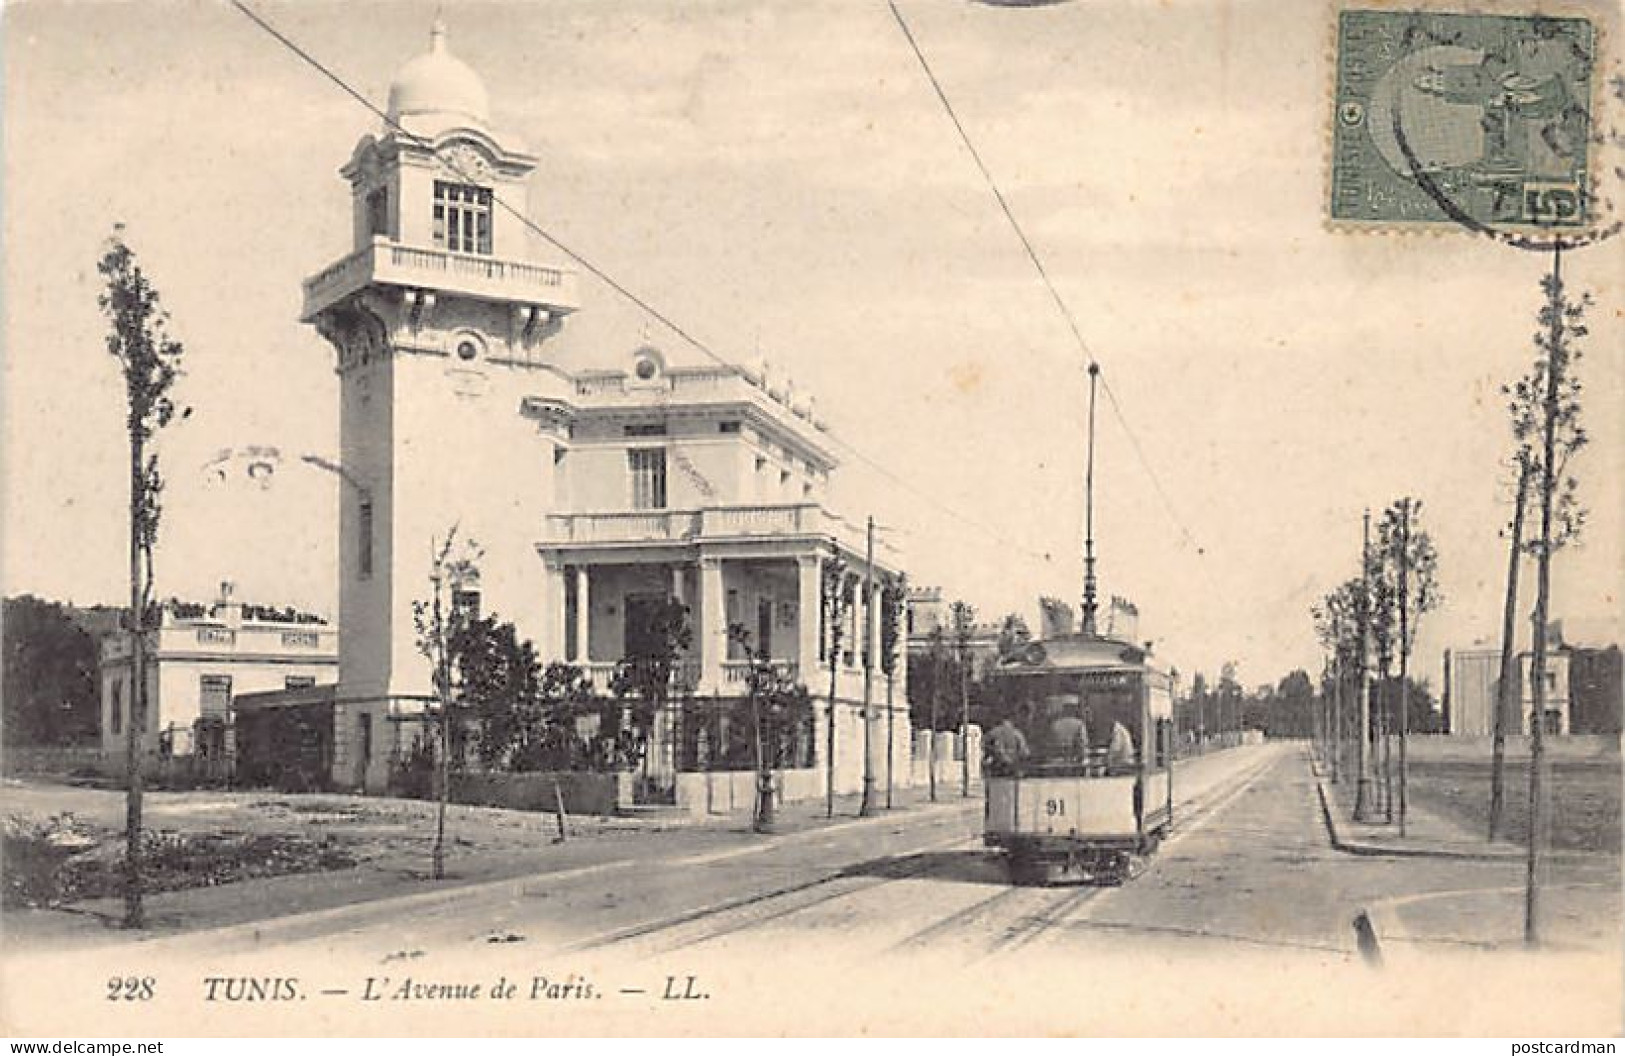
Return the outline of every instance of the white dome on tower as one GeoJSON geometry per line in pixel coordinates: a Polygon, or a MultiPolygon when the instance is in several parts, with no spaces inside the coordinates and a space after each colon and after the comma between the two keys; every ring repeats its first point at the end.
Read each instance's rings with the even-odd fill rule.
{"type": "Polygon", "coordinates": [[[483,127],[489,123],[488,94],[481,78],[466,64],[451,54],[446,44],[445,24],[438,16],[432,26],[430,49],[406,62],[397,73],[389,89],[388,113],[391,120],[397,122],[413,119],[417,123],[427,119],[440,126],[471,122],[483,127]]]}

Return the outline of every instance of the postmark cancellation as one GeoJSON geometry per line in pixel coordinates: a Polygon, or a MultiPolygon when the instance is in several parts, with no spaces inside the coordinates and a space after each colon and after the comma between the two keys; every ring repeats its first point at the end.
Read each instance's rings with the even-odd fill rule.
{"type": "Polygon", "coordinates": [[[1334,226],[1386,228],[1471,223],[1476,226],[1577,230],[1589,223],[1588,184],[1597,29],[1588,17],[1343,9],[1337,17],[1329,217],[1334,226]]]}

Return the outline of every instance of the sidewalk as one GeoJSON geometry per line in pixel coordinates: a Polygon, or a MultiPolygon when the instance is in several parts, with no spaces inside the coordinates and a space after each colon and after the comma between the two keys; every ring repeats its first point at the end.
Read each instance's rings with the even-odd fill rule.
{"type": "MultiPolygon", "coordinates": [[[[1364,918],[1374,949],[1383,959],[1450,952],[1524,949],[1525,891],[1521,870],[1527,854],[1525,847],[1504,842],[1488,843],[1483,836],[1412,802],[1409,806],[1405,836],[1400,835],[1397,822],[1383,823],[1381,812],[1373,812],[1374,822],[1353,819],[1354,787],[1350,780],[1333,785],[1316,760],[1309,759],[1332,847],[1353,855],[1503,864],[1495,873],[1499,885],[1429,891],[1369,902],[1357,919],[1364,918]]],[[[1548,876],[1541,894],[1540,952],[1602,952],[1619,950],[1622,909],[1616,859],[1609,855],[1580,852],[1549,852],[1544,858],[1548,875],[1555,864],[1565,867],[1565,879],[1548,876]],[[1593,869],[1600,879],[1588,882],[1578,877],[1593,869]]],[[[1485,874],[1477,871],[1470,882],[1484,886],[1485,874]]]]}
{"type": "Polygon", "coordinates": [[[564,843],[552,838],[551,818],[545,831],[536,825],[535,847],[517,852],[472,849],[459,840],[455,816],[448,825],[446,880],[428,881],[428,854],[364,861],[349,869],[294,874],[155,894],[145,900],[149,929],[135,936],[117,930],[123,902],[112,898],[89,900],[58,909],[7,910],[4,917],[7,946],[61,950],[127,940],[149,941],[213,929],[251,930],[255,935],[366,913],[377,904],[388,903],[391,911],[432,906],[463,897],[519,895],[537,884],[674,857],[691,863],[725,859],[841,827],[895,825],[931,813],[982,810],[981,786],[973,784],[970,798],[962,798],[958,786],[938,789],[938,802],[930,803],[925,789],[894,789],[892,810],[860,818],[860,795],[836,796],[832,818],[823,799],[787,804],[778,810],[772,835],[752,832],[750,812],[704,817],[681,824],[620,823],[620,819],[570,818],[564,843]]]}
{"type": "Polygon", "coordinates": [[[1319,762],[1311,756],[1308,762],[1316,780],[1318,795],[1332,845],[1335,849],[1350,854],[1497,861],[1522,860],[1526,852],[1520,846],[1499,842],[1493,843],[1415,802],[1407,805],[1405,833],[1401,835],[1397,812],[1393,823],[1386,822],[1382,811],[1369,811],[1369,820],[1356,820],[1354,816],[1355,786],[1351,778],[1333,784],[1319,762]]]}
{"type": "MultiPolygon", "coordinates": [[[[1365,913],[1386,957],[1466,950],[1524,950],[1525,887],[1518,885],[1484,890],[1434,892],[1383,901],[1368,906],[1365,913]]],[[[1620,893],[1616,886],[1572,883],[1550,885],[1542,889],[1539,950],[1545,953],[1610,952],[1616,955],[1620,947],[1620,893]]]]}

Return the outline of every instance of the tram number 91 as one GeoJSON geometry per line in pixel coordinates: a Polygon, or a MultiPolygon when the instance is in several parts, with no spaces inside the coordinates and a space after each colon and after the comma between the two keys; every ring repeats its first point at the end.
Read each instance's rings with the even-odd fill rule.
{"type": "Polygon", "coordinates": [[[1045,801],[1045,812],[1048,817],[1064,816],[1066,813],[1066,805],[1064,799],[1056,799],[1052,798],[1045,801]]]}

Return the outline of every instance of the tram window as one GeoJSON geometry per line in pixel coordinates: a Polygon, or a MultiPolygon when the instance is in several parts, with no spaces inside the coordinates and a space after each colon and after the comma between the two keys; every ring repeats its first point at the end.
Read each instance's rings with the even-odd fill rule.
{"type": "Polygon", "coordinates": [[[995,723],[1007,717],[1023,736],[1027,752],[1023,766],[1027,772],[1068,773],[1097,776],[1131,773],[1136,769],[1140,752],[1149,748],[1141,744],[1139,684],[1134,674],[1103,682],[1081,683],[1077,675],[1057,674],[1052,676],[1011,678],[1002,686],[995,723]]]}

